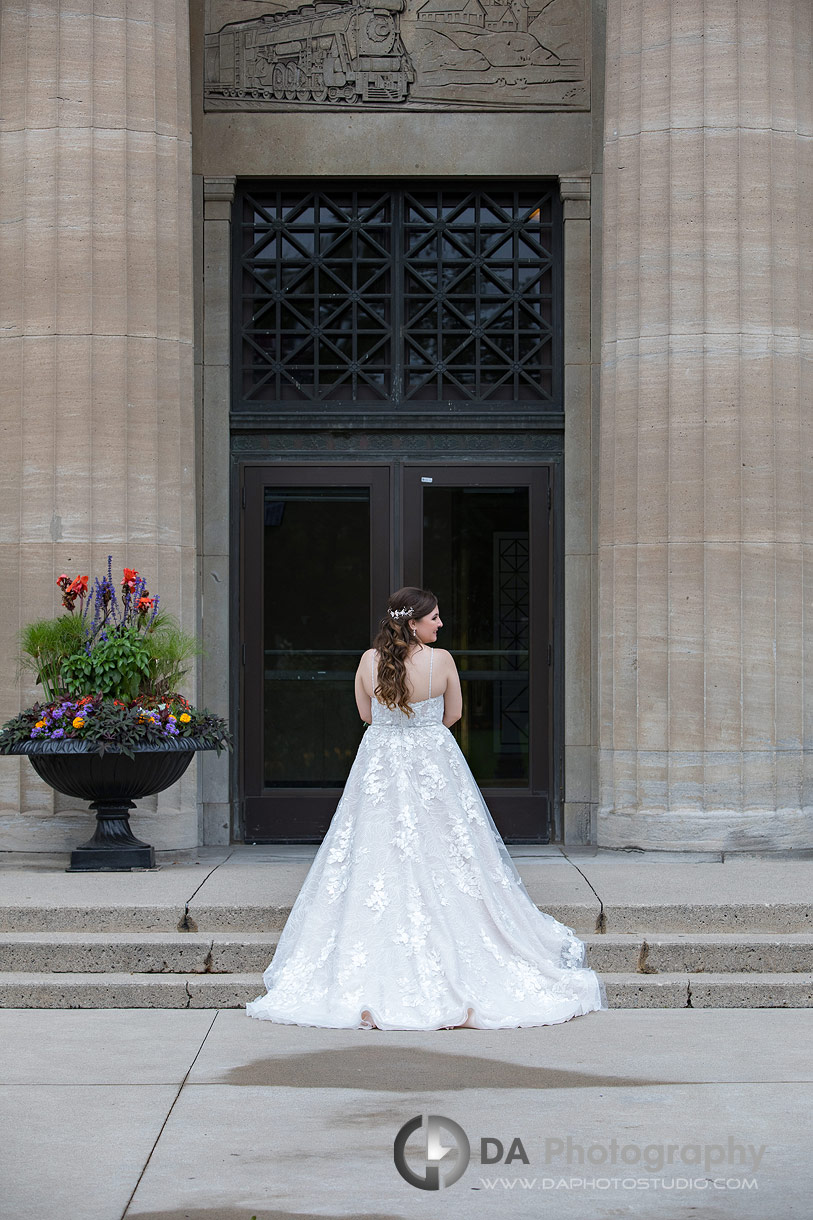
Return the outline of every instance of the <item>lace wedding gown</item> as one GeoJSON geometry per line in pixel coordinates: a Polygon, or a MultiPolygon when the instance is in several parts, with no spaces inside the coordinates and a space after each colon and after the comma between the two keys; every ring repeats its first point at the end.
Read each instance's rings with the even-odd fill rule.
{"type": "Polygon", "coordinates": [[[286,922],[273,959],[263,977],[267,994],[245,1005],[249,1016],[282,1023],[325,1027],[432,1030],[463,1025],[491,1029],[554,1024],[607,1006],[603,983],[585,964],[585,947],[572,930],[536,908],[522,882],[455,739],[442,722],[445,698],[441,695],[412,704],[412,717],[372,700],[372,723],[365,733],[330,826],[286,922]]]}

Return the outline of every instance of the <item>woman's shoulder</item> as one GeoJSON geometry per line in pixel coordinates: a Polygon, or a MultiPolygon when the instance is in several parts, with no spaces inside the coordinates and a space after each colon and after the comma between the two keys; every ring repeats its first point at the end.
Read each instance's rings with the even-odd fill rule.
{"type": "Polygon", "coordinates": [[[435,664],[450,665],[454,666],[454,660],[451,653],[445,649],[434,646],[433,648],[434,660],[435,664]]]}
{"type": "Polygon", "coordinates": [[[362,654],[360,659],[359,666],[360,667],[366,664],[369,665],[376,656],[376,650],[371,647],[362,654]]]}

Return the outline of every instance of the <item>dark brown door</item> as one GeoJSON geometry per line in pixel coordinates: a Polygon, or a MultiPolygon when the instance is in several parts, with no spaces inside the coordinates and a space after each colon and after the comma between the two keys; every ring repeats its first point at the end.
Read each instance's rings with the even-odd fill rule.
{"type": "Polygon", "coordinates": [[[552,680],[551,470],[546,466],[393,466],[250,467],[246,469],[241,592],[242,685],[239,724],[245,838],[249,842],[320,842],[327,830],[363,732],[354,703],[353,680],[360,654],[369,647],[390,590],[400,584],[428,585],[437,595],[445,625],[438,643],[452,651],[463,679],[464,716],[454,731],[503,837],[514,842],[548,842],[553,797],[552,680]]]}
{"type": "Polygon", "coordinates": [[[246,468],[241,597],[242,685],[240,728],[245,837],[247,841],[322,841],[361,739],[363,727],[354,704],[353,681],[360,654],[370,646],[375,618],[388,597],[391,553],[389,467],[332,467],[246,468]]]}
{"type": "Polygon", "coordinates": [[[437,596],[444,625],[438,642],[453,653],[462,679],[465,712],[455,733],[503,837],[510,841],[548,842],[552,800],[552,663],[551,473],[548,467],[421,466],[404,468],[403,546],[405,583],[430,587],[437,596]]]}

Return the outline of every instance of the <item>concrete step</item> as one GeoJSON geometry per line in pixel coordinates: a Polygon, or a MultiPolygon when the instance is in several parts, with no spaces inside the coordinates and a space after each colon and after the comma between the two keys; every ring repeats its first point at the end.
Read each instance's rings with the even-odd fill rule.
{"type": "Polygon", "coordinates": [[[609,1006],[613,1008],[668,1008],[672,1007],[715,1008],[813,1008],[813,973],[754,973],[667,973],[652,975],[617,973],[602,974],[609,1006]]]}
{"type": "MultiPolygon", "coordinates": [[[[143,931],[195,933],[237,932],[241,934],[279,932],[284,926],[291,909],[290,904],[198,904],[193,901],[177,906],[154,903],[100,903],[92,905],[76,905],[31,903],[0,905],[0,932],[31,932],[54,931],[116,932],[143,931]]],[[[573,929],[582,938],[596,934],[625,935],[743,933],[813,933],[813,907],[808,901],[783,903],[693,902],[688,900],[683,903],[632,903],[626,904],[568,903],[539,903],[542,909],[573,929]]]]}
{"type": "MultiPolygon", "coordinates": [[[[141,932],[46,932],[0,932],[0,972],[45,973],[203,974],[262,973],[273,956],[280,933],[219,932],[215,933],[141,932]]],[[[589,965],[599,972],[654,974],[691,973],[782,973],[813,972],[813,933],[768,933],[664,934],[584,935],[589,965]]]]}
{"type": "MultiPolygon", "coordinates": [[[[238,1008],[264,992],[261,981],[255,973],[213,974],[43,973],[9,972],[0,975],[0,1007],[61,1009],[76,1008],[238,1008]]],[[[618,972],[602,975],[610,1008],[813,1008],[813,973],[684,974],[674,973],[651,975],[618,972]]]]}
{"type": "Polygon", "coordinates": [[[659,932],[648,935],[626,934],[584,937],[589,965],[598,972],[635,972],[643,974],[683,973],[775,973],[813,972],[813,936],[809,933],[761,933],[665,934],[659,932]]]}
{"type": "Polygon", "coordinates": [[[24,972],[158,974],[228,973],[241,972],[261,974],[272,958],[280,933],[249,933],[107,932],[48,932],[0,933],[0,979],[4,972],[24,972]]]}
{"type": "Polygon", "coordinates": [[[0,975],[0,1009],[12,1007],[58,1009],[81,1008],[95,1009],[106,1008],[238,1008],[264,992],[261,978],[254,974],[230,974],[220,975],[169,973],[126,973],[122,972],[96,973],[67,972],[61,973],[5,972],[0,975]]]}

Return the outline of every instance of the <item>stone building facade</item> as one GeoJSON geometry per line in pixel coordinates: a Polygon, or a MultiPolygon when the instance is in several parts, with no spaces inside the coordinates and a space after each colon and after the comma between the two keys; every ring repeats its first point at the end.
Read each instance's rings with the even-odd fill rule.
{"type": "MultiPolygon", "coordinates": [[[[320,838],[358,734],[340,709],[349,688],[345,642],[365,648],[388,587],[422,580],[439,590],[469,697],[465,746],[506,838],[662,850],[810,848],[813,804],[813,705],[809,699],[813,400],[813,10],[808,0],[541,0],[500,4],[429,0],[5,0],[0,11],[1,368],[0,715],[6,719],[36,695],[15,670],[16,634],[25,620],[57,611],[57,574],[134,565],[207,647],[187,694],[234,721],[235,757],[204,758],[175,789],[144,805],[137,826],[157,847],[320,838]]],[[[0,849],[65,850],[85,831],[88,813],[41,785],[25,762],[0,763],[0,849]]]]}

